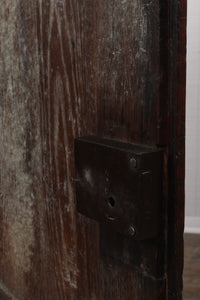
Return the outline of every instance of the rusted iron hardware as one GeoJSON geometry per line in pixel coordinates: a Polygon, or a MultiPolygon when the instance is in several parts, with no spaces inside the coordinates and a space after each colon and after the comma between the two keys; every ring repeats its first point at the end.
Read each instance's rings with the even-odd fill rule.
{"type": "Polygon", "coordinates": [[[123,234],[139,240],[148,239],[154,237],[158,234],[160,221],[162,196],[162,166],[163,154],[161,150],[143,146],[121,142],[110,139],[106,139],[93,136],[81,137],[75,140],[76,189],[77,209],[80,213],[123,234]]]}

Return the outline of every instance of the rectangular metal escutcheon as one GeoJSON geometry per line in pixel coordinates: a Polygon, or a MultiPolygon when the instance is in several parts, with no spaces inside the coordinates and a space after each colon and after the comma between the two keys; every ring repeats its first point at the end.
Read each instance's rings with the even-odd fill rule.
{"type": "Polygon", "coordinates": [[[93,136],[88,137],[80,137],[75,140],[76,189],[77,210],[82,214],[97,221],[98,222],[107,226],[111,229],[138,240],[148,239],[156,236],[159,232],[159,228],[161,212],[162,192],[162,171],[163,151],[148,147],[101,138],[93,136]]]}

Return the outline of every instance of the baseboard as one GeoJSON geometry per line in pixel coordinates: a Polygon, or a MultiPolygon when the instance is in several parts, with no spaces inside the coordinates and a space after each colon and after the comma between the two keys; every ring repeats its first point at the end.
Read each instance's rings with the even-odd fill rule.
{"type": "Polygon", "coordinates": [[[195,233],[200,234],[200,217],[185,217],[185,233],[195,233]]]}

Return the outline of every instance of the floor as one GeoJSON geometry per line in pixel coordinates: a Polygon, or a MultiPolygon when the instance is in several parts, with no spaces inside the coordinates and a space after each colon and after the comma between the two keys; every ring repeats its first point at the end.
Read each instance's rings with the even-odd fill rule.
{"type": "Polygon", "coordinates": [[[185,234],[184,238],[185,242],[184,244],[185,244],[184,273],[183,280],[184,284],[183,295],[183,300],[200,300],[200,234],[185,234]]]}

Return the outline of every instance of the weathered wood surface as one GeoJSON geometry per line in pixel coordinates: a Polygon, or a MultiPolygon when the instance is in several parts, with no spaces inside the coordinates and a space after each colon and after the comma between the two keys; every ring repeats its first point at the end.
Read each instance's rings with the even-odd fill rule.
{"type": "Polygon", "coordinates": [[[177,1],[170,0],[170,9],[171,13],[170,18],[170,46],[171,44],[169,55],[170,64],[169,99],[169,141],[168,148],[169,152],[168,157],[169,190],[168,209],[168,259],[168,282],[169,292],[168,297],[170,300],[175,299],[177,300],[182,299],[182,283],[183,261],[184,254],[183,249],[184,214],[184,191],[185,169],[185,98],[186,76],[186,27],[187,5],[187,0],[177,1]]]}
{"type": "MultiPolygon", "coordinates": [[[[134,1],[50,0],[44,1],[2,0],[0,11],[1,98],[0,103],[0,217],[0,289],[4,299],[103,299],[166,299],[164,247],[163,241],[151,243],[159,270],[152,276],[146,272],[146,267],[142,265],[138,269],[130,268],[108,257],[102,257],[99,248],[99,225],[76,213],[75,200],[75,187],[71,179],[75,175],[73,145],[75,137],[92,134],[152,145],[167,145],[168,127],[166,117],[168,102],[166,95],[167,64],[164,59],[165,50],[160,46],[165,44],[161,38],[160,31],[169,34],[165,28],[168,19],[163,8],[161,16],[163,24],[160,19],[160,0],[138,0],[134,1]]],[[[181,274],[171,271],[170,277],[179,285],[181,274]]],[[[182,203],[181,186],[177,207],[182,203]]],[[[173,244],[174,252],[179,254],[180,248],[173,244]]],[[[176,237],[177,233],[173,227],[170,232],[176,237]]],[[[171,164],[172,171],[175,172],[175,166],[171,164]]],[[[179,174],[174,180],[179,182],[179,174]]],[[[172,148],[171,155],[176,154],[172,148]]],[[[172,290],[176,291],[177,285],[172,290]]]]}

